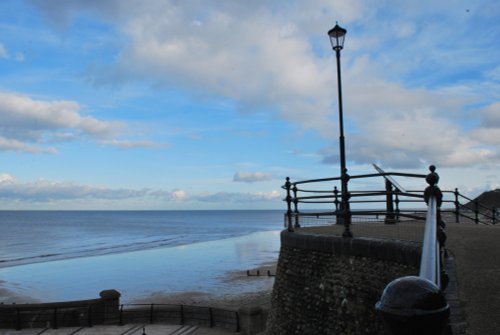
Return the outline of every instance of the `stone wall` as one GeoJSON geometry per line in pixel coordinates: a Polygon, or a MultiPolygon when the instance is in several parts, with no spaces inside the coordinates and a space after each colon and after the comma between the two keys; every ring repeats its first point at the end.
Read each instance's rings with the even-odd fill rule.
{"type": "Polygon", "coordinates": [[[389,282],[398,277],[417,274],[420,260],[421,245],[417,243],[399,241],[364,238],[344,238],[336,236],[320,235],[283,231],[281,235],[281,247],[267,327],[267,335],[312,334],[316,335],[329,334],[380,334],[384,332],[383,323],[376,313],[374,306],[379,299],[384,288],[389,282]]]}

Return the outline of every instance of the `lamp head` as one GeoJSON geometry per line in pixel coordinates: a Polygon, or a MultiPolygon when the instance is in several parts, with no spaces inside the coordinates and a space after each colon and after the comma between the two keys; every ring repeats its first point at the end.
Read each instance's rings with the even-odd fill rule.
{"type": "Polygon", "coordinates": [[[333,28],[328,31],[328,33],[332,47],[335,50],[341,50],[343,47],[345,36],[347,31],[343,28],[336,24],[333,28]]]}

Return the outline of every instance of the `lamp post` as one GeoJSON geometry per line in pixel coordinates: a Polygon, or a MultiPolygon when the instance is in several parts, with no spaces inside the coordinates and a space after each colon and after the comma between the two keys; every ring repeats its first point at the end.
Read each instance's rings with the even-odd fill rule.
{"type": "Polygon", "coordinates": [[[345,229],[343,233],[343,237],[353,237],[350,229],[351,221],[351,216],[349,202],[348,184],[349,176],[347,173],[345,151],[345,142],[343,124],[343,111],[342,98],[341,75],[340,56],[340,52],[343,47],[345,36],[347,31],[336,24],[333,28],[328,31],[328,33],[332,47],[336,54],[337,68],[338,95],[339,117],[339,125],[340,131],[339,135],[340,157],[341,196],[341,209],[340,207],[343,222],[345,229]]]}

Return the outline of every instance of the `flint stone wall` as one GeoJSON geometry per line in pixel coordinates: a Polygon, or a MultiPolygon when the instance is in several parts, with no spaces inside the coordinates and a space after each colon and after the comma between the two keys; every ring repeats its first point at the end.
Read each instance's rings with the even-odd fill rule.
{"type": "Polygon", "coordinates": [[[421,243],[370,238],[343,238],[338,236],[320,235],[283,231],[281,235],[281,247],[267,327],[267,335],[286,335],[299,334],[303,335],[356,334],[384,334],[384,326],[374,307],[386,285],[391,281],[399,277],[409,275],[417,275],[420,261],[421,243]]]}

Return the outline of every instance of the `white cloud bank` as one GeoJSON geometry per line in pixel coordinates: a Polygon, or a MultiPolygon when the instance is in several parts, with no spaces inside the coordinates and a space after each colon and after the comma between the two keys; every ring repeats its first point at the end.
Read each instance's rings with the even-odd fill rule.
{"type": "Polygon", "coordinates": [[[258,182],[267,181],[272,179],[272,174],[264,172],[236,172],[234,176],[233,177],[233,181],[238,182],[242,182],[251,183],[258,182]]]}
{"type": "MultiPolygon", "coordinates": [[[[349,30],[343,54],[344,108],[346,122],[353,131],[347,133],[348,159],[360,163],[382,161],[386,167],[418,167],[429,162],[445,166],[472,166],[499,162],[498,134],[500,127],[491,122],[471,129],[464,126],[464,114],[471,104],[495,106],[498,66],[492,63],[496,53],[487,37],[495,34],[481,34],[482,29],[489,29],[490,13],[498,9],[494,3],[473,5],[466,1],[457,1],[451,10],[449,5],[426,1],[408,1],[400,7],[384,2],[376,5],[367,1],[250,1],[192,1],[186,2],[155,0],[145,2],[109,0],[97,2],[79,1],[64,2],[48,0],[34,2],[55,22],[64,27],[81,10],[91,11],[113,25],[127,37],[128,41],[113,66],[100,68],[95,80],[117,84],[127,80],[145,80],[160,85],[188,90],[195,95],[222,97],[236,102],[241,109],[251,111],[264,107],[273,109],[278,116],[305,129],[312,129],[326,138],[337,139],[335,62],[325,32],[338,20],[349,30]],[[466,81],[465,69],[490,73],[487,78],[466,81]],[[466,46],[461,41],[473,27],[479,37],[466,46]],[[453,10],[463,7],[471,10],[460,15],[453,10]],[[446,78],[453,76],[460,77],[451,83],[446,78]]],[[[337,143],[324,150],[324,162],[337,162],[329,152],[337,149],[337,143]]],[[[487,108],[480,113],[485,121],[489,118],[487,108]]]]}
{"type": "Polygon", "coordinates": [[[57,153],[55,144],[62,141],[81,140],[90,139],[105,144],[123,148],[152,147],[162,147],[162,145],[149,141],[135,141],[118,139],[126,125],[122,122],[101,120],[94,117],[85,115],[81,112],[82,106],[75,101],[63,100],[46,100],[36,99],[24,94],[5,91],[0,91],[0,147],[0,151],[14,151],[28,153],[57,153]]]}
{"type": "Polygon", "coordinates": [[[20,181],[14,176],[8,173],[0,173],[0,208],[4,200],[8,204],[45,204],[50,203],[59,206],[66,204],[88,202],[94,203],[101,201],[119,206],[127,200],[142,201],[146,203],[153,201],[156,206],[163,204],[164,208],[168,208],[173,204],[180,204],[188,202],[209,203],[228,204],[245,204],[280,200],[280,193],[276,191],[250,193],[252,192],[224,192],[189,194],[184,190],[176,188],[169,190],[164,190],[147,188],[137,189],[101,187],[72,182],[60,181],[39,180],[27,182],[20,181]]]}

